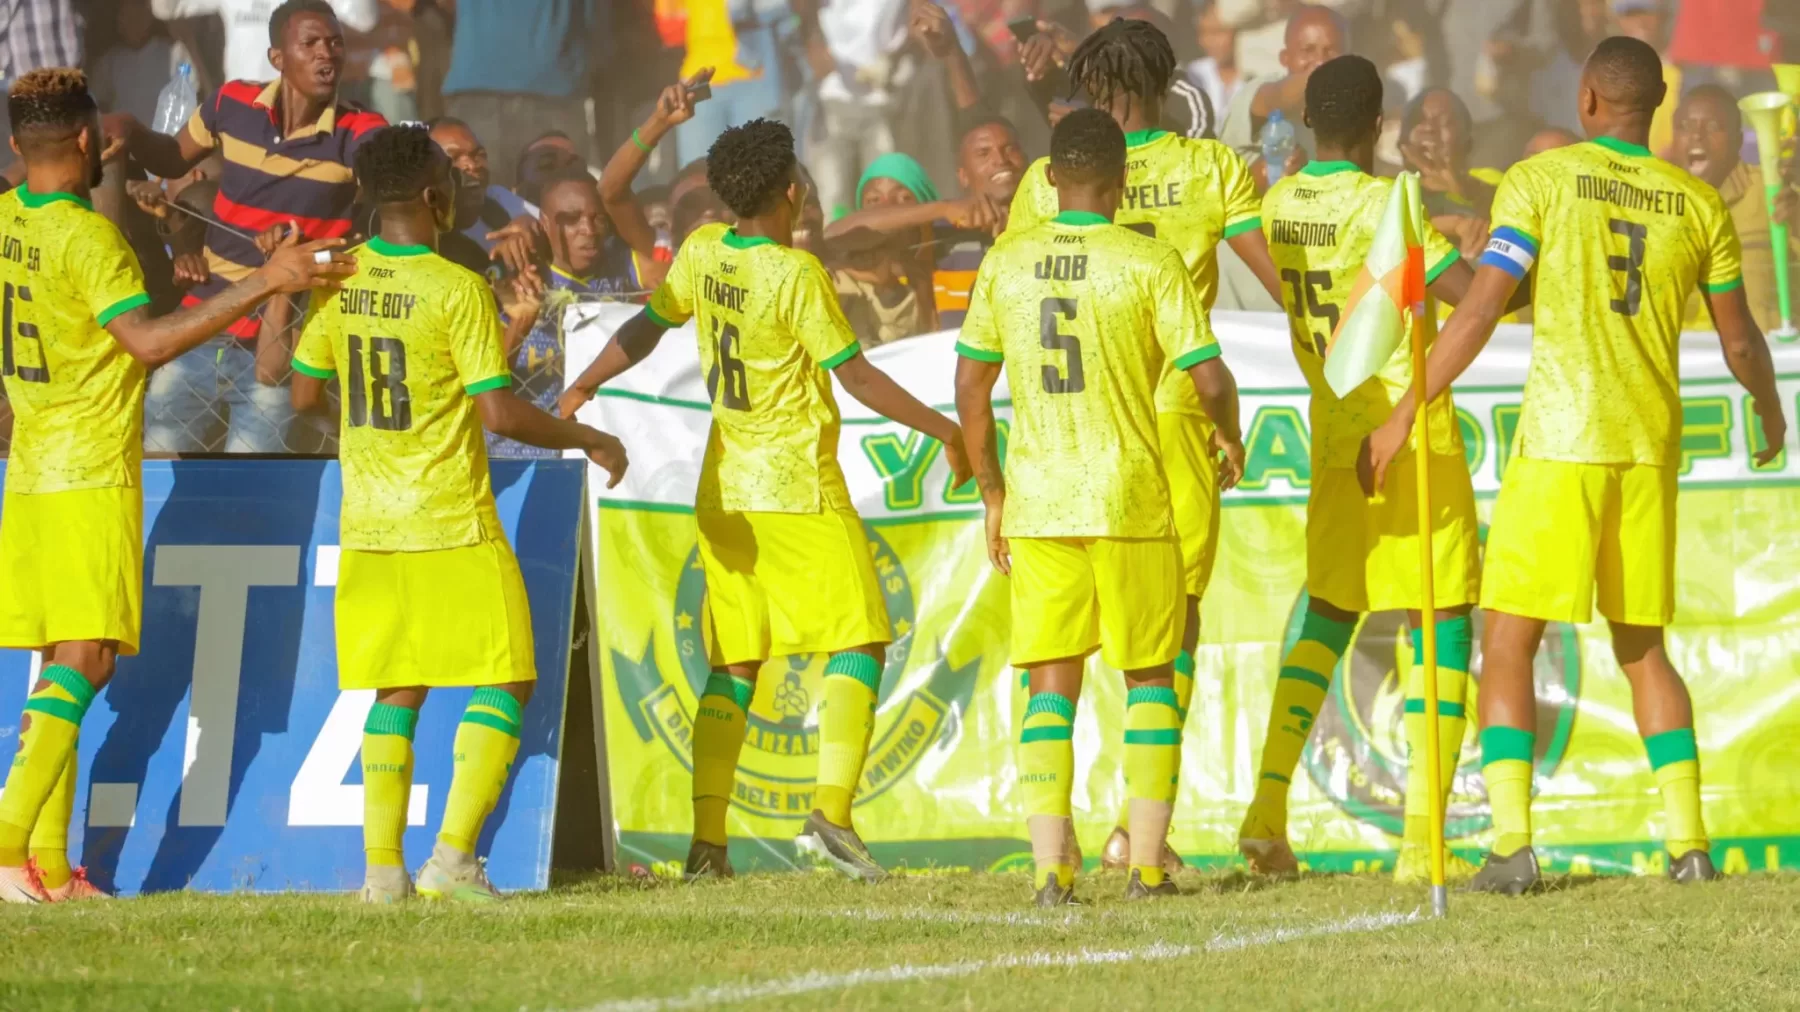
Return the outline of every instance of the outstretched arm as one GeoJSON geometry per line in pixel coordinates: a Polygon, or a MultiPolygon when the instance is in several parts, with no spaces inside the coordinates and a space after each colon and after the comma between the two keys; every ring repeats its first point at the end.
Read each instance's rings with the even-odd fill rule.
{"type": "Polygon", "coordinates": [[[1266,239],[1260,228],[1251,228],[1232,237],[1226,241],[1252,271],[1279,308],[1283,304],[1279,273],[1271,258],[1266,239]]]}
{"type": "MultiPolygon", "coordinates": [[[[1475,269],[1460,257],[1443,270],[1439,276],[1429,284],[1428,291],[1436,299],[1452,307],[1459,306],[1468,293],[1475,277],[1475,269]]],[[[1505,307],[1504,314],[1510,314],[1519,311],[1531,305],[1531,284],[1519,283],[1505,307]]]]}
{"type": "Polygon", "coordinates": [[[1216,356],[1187,369],[1200,400],[1216,429],[1215,446],[1226,456],[1219,475],[1219,485],[1221,492],[1234,487],[1243,475],[1245,456],[1241,435],[1238,390],[1234,376],[1221,358],[1216,356]]]}
{"type": "Polygon", "coordinates": [[[573,418],[579,407],[592,399],[599,388],[649,355],[657,346],[667,329],[646,310],[639,313],[617,331],[598,355],[568,387],[559,400],[557,413],[563,418],[573,418]]]}
{"type": "Polygon", "coordinates": [[[506,389],[491,389],[475,396],[484,429],[499,435],[529,445],[555,450],[580,449],[609,475],[608,488],[615,487],[625,475],[628,465],[627,454],[622,444],[616,437],[583,424],[551,415],[506,389]]]}
{"type": "Polygon", "coordinates": [[[1755,457],[1757,465],[1766,465],[1780,454],[1785,444],[1786,422],[1778,391],[1771,355],[1764,336],[1752,316],[1742,284],[1727,292],[1713,293],[1701,288],[1717,329],[1726,362],[1733,375],[1752,396],[1764,437],[1764,447],[1755,457]]]}
{"type": "Polygon", "coordinates": [[[967,481],[972,473],[962,442],[962,432],[957,424],[919,401],[860,353],[835,367],[833,372],[847,393],[870,410],[943,443],[957,486],[967,481]]]}
{"type": "Polygon", "coordinates": [[[1005,539],[1001,534],[1005,495],[1004,477],[997,446],[997,430],[992,403],[992,392],[1002,372],[1002,363],[984,361],[966,356],[959,356],[956,377],[956,402],[958,415],[986,511],[988,551],[991,562],[1001,574],[1010,574],[1010,551],[1005,539]]]}
{"type": "Polygon", "coordinates": [[[649,117],[613,155],[606,164],[599,182],[599,191],[603,207],[617,234],[632,250],[647,258],[655,253],[656,234],[633,191],[633,182],[648,162],[650,153],[668,132],[694,115],[692,89],[708,85],[713,75],[713,68],[703,68],[695,74],[664,89],[649,117]]]}
{"type": "Polygon", "coordinates": [[[128,154],[148,172],[164,178],[177,178],[191,171],[213,149],[197,141],[186,126],[174,135],[164,135],[149,129],[129,113],[113,113],[103,118],[102,130],[108,140],[123,143],[128,154]]]}

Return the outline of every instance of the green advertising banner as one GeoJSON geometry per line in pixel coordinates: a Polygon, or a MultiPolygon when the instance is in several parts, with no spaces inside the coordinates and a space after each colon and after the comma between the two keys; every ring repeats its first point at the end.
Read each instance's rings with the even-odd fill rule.
{"type": "MultiPolygon", "coordinates": [[[[918,870],[1028,867],[1030,860],[1017,786],[1016,740],[1024,699],[1007,659],[1010,619],[1006,584],[985,559],[978,497],[952,487],[940,446],[840,399],[845,415],[839,455],[867,529],[894,626],[870,754],[856,803],[856,825],[879,861],[918,870]]],[[[1757,434],[1746,397],[1727,375],[1713,335],[1685,336],[1677,614],[1668,645],[1692,692],[1703,766],[1705,814],[1719,867],[1730,874],[1800,865],[1800,687],[1792,659],[1800,649],[1800,521],[1786,516],[1800,467],[1787,452],[1765,469],[1751,465],[1757,434]]],[[[691,725],[697,694],[707,675],[705,591],[691,506],[710,417],[689,334],[674,333],[658,354],[589,406],[587,418],[626,440],[634,470],[617,490],[589,481],[593,602],[603,681],[607,773],[620,863],[677,873],[691,832],[691,725]]],[[[1226,495],[1218,563],[1206,595],[1172,844],[1193,865],[1235,863],[1237,828],[1256,785],[1259,753],[1278,666],[1305,606],[1304,505],[1312,474],[1308,402],[1282,317],[1219,313],[1215,325],[1241,388],[1249,463],[1241,488],[1226,495]]],[[[1536,661],[1539,728],[1534,821],[1540,855],[1552,872],[1661,873],[1662,810],[1604,622],[1552,626],[1536,661]]],[[[1407,757],[1402,729],[1403,613],[1367,614],[1337,672],[1294,781],[1289,837],[1302,859],[1318,870],[1391,870],[1400,828],[1407,757]]],[[[823,657],[779,657],[765,664],[754,696],[730,825],[738,870],[792,864],[792,839],[811,808],[823,657]]],[[[1528,328],[1503,328],[1454,395],[1484,521],[1506,465],[1529,353],[1528,328]]],[[[1076,725],[1075,827],[1091,862],[1123,803],[1123,682],[1093,658],[1076,725]]],[[[954,333],[878,348],[871,357],[913,393],[950,411],[954,333]]],[[[1447,817],[1451,846],[1473,859],[1491,837],[1471,722],[1447,817]]],[[[609,307],[572,310],[569,357],[585,363],[630,311],[609,307]]],[[[1777,350],[1784,397],[1800,416],[1800,353],[1777,350]]],[[[1003,434],[1010,405],[998,392],[1003,434]]]]}

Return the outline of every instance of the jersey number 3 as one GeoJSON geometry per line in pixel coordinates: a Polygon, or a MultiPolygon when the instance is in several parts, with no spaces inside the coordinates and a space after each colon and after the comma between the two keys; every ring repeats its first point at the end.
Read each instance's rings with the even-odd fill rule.
{"type": "Polygon", "coordinates": [[[4,305],[0,312],[4,319],[0,323],[0,376],[14,377],[24,382],[49,383],[50,377],[47,362],[44,357],[38,327],[21,319],[16,307],[20,303],[29,304],[32,300],[29,288],[6,283],[4,287],[4,305]],[[15,335],[18,342],[37,342],[37,366],[18,365],[15,356],[15,335]]]}
{"type": "Polygon", "coordinates": [[[1042,384],[1045,391],[1052,394],[1079,393],[1086,387],[1081,355],[1081,346],[1077,337],[1059,332],[1059,317],[1072,322],[1077,314],[1078,300],[1074,298],[1044,298],[1040,304],[1040,344],[1047,351],[1062,351],[1067,353],[1067,370],[1066,375],[1053,364],[1045,364],[1042,368],[1042,384]]]}
{"type": "Polygon", "coordinates": [[[364,339],[356,335],[348,335],[349,374],[348,391],[349,426],[371,425],[377,430],[404,431],[411,427],[410,391],[405,383],[407,372],[405,347],[397,338],[369,337],[366,355],[366,376],[364,339]]]}
{"type": "Polygon", "coordinates": [[[1636,316],[1641,306],[1643,282],[1642,268],[1646,257],[1648,229],[1645,225],[1617,219],[1609,219],[1608,226],[1612,233],[1626,237],[1628,243],[1626,256],[1612,255],[1608,257],[1608,267],[1614,271],[1625,272],[1625,290],[1623,298],[1611,299],[1610,307],[1613,311],[1625,316],[1636,316]]]}

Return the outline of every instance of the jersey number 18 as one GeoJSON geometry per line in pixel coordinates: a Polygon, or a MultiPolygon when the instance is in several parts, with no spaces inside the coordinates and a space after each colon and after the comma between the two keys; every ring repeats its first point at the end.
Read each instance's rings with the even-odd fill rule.
{"type": "Polygon", "coordinates": [[[377,430],[404,431],[411,427],[410,392],[404,381],[407,377],[405,346],[397,338],[369,337],[365,363],[364,339],[357,335],[348,335],[349,372],[348,391],[349,426],[371,425],[377,430]]]}

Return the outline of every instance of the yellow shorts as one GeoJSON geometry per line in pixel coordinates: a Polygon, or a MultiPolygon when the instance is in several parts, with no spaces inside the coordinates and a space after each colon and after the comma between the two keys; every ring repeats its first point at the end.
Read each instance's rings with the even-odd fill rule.
{"type": "Polygon", "coordinates": [[[1164,412],[1158,416],[1159,440],[1182,557],[1184,592],[1189,597],[1202,597],[1210,579],[1218,547],[1220,520],[1217,453],[1211,445],[1211,428],[1196,416],[1164,412]]]}
{"type": "MultiPolygon", "coordinates": [[[[1315,467],[1307,509],[1308,594],[1345,610],[1364,612],[1421,608],[1420,553],[1415,457],[1409,452],[1389,467],[1385,492],[1376,500],[1363,494],[1354,468],[1315,467]]],[[[1480,585],[1479,524],[1471,482],[1462,457],[1434,456],[1431,467],[1435,608],[1451,608],[1476,603],[1480,585]]]]}
{"type": "Polygon", "coordinates": [[[57,642],[116,641],[119,655],[137,654],[140,636],[143,574],[143,501],[140,487],[113,487],[34,494],[5,493],[0,509],[0,647],[40,649],[57,642]]]}
{"type": "Polygon", "coordinates": [[[715,667],[799,654],[839,652],[870,644],[887,644],[894,637],[868,539],[859,516],[853,511],[828,510],[811,514],[698,510],[699,551],[706,578],[707,606],[712,633],[711,660],[715,667]]]}
{"type": "Polygon", "coordinates": [[[1507,465],[1491,518],[1481,607],[1530,618],[1577,623],[1590,621],[1596,589],[1600,614],[1611,621],[1640,626],[1666,626],[1673,619],[1677,480],[1675,468],[1634,464],[1602,465],[1514,457],[1507,465]]]}
{"type": "Polygon", "coordinates": [[[430,551],[383,552],[346,549],[341,552],[335,601],[336,637],[340,688],[345,690],[411,687],[487,686],[536,680],[533,638],[529,603],[518,563],[507,541],[495,539],[468,546],[430,551]]]}
{"type": "Polygon", "coordinates": [[[1084,657],[1099,648],[1107,665],[1125,672],[1171,663],[1180,651],[1184,610],[1181,552],[1176,538],[1159,539],[1063,538],[1009,538],[1012,560],[1010,588],[1012,618],[1011,665],[1021,667],[1064,658],[1084,657]]]}

